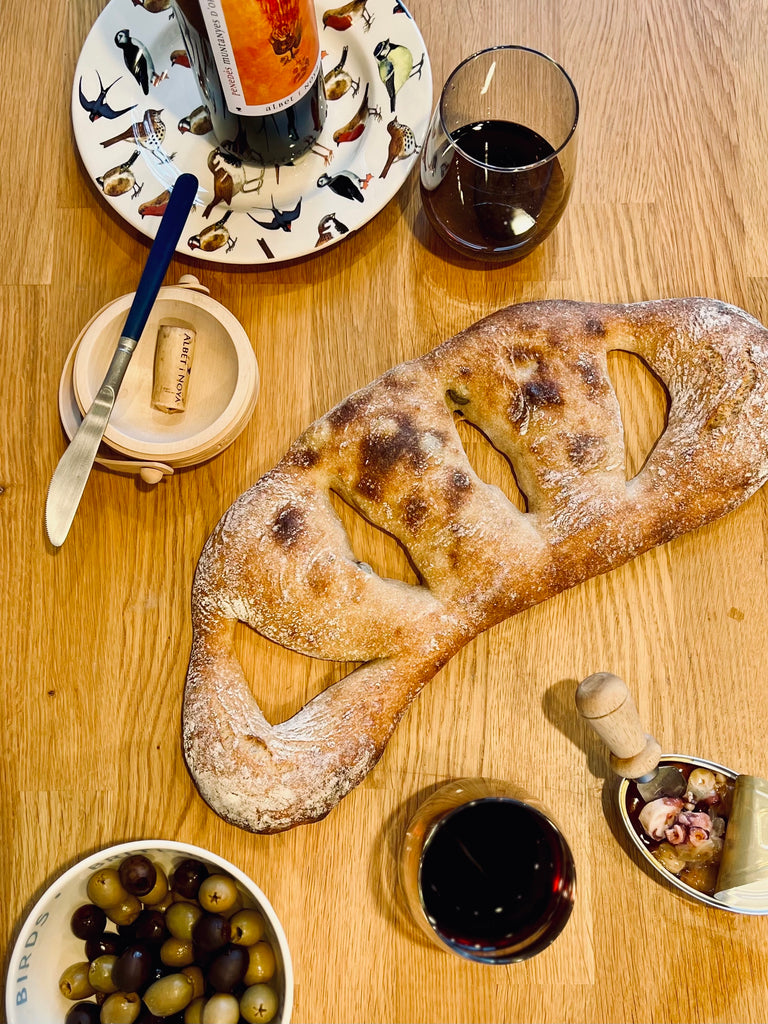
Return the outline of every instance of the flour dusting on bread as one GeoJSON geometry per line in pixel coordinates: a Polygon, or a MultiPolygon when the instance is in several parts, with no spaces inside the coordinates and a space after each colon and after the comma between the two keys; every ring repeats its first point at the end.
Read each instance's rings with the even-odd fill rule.
{"type": "Polygon", "coordinates": [[[203,798],[226,820],[255,832],[273,832],[323,818],[374,767],[398,722],[420,690],[459,649],[483,629],[730,511],[761,486],[768,475],[768,330],[741,309],[714,300],[693,298],[620,305],[550,301],[508,307],[473,325],[424,356],[394,368],[310,425],[273,469],[234,502],[207,542],[196,573],[193,595],[193,641],[184,699],[183,740],[186,762],[203,798]],[[359,668],[315,697],[285,723],[268,723],[234,652],[234,629],[239,620],[286,648],[322,659],[361,663],[359,668]],[[639,355],[668,390],[668,424],[640,472],[627,482],[621,411],[607,371],[607,353],[619,349],[639,355]],[[383,579],[357,560],[331,500],[333,492],[404,545],[419,576],[418,586],[383,579]],[[470,465],[456,427],[457,416],[472,422],[509,461],[528,505],[523,513],[498,488],[481,480],[470,465]]]}

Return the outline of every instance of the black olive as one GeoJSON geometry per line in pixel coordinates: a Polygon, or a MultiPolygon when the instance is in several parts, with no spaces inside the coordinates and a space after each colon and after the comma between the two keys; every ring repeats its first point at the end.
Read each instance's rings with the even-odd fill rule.
{"type": "Polygon", "coordinates": [[[134,921],[127,925],[119,927],[119,933],[133,943],[146,943],[159,946],[168,936],[168,931],[165,922],[165,916],[159,911],[149,908],[145,908],[139,914],[134,921]]]}
{"type": "Polygon", "coordinates": [[[89,903],[78,907],[73,913],[71,919],[71,930],[76,937],[85,940],[99,936],[105,929],[107,921],[105,910],[89,903]]]}
{"type": "Polygon", "coordinates": [[[120,881],[127,892],[137,897],[141,897],[151,892],[157,879],[157,872],[153,863],[145,856],[141,854],[136,854],[127,857],[120,863],[119,870],[120,881]]]}
{"type": "Polygon", "coordinates": [[[124,992],[141,992],[151,976],[153,968],[153,961],[151,953],[146,946],[134,945],[128,947],[118,958],[112,969],[112,979],[116,987],[124,992]]]}
{"type": "Polygon", "coordinates": [[[172,889],[184,898],[192,899],[196,898],[201,883],[208,874],[208,870],[202,862],[193,858],[187,858],[178,864],[173,873],[172,880],[172,889]]]}
{"type": "Polygon", "coordinates": [[[203,953],[218,949],[224,946],[231,940],[231,928],[229,920],[222,915],[218,914],[203,913],[193,927],[192,936],[194,946],[203,953]]]}
{"type": "Polygon", "coordinates": [[[83,1001],[77,1003],[70,1008],[65,1018],[65,1024],[99,1024],[100,1018],[100,1007],[94,1002],[87,1002],[83,1001]]]}
{"type": "Polygon", "coordinates": [[[103,932],[102,934],[86,940],[85,947],[85,954],[88,960],[92,961],[103,955],[114,955],[118,956],[126,948],[126,941],[124,937],[115,932],[103,932]]]}
{"type": "Polygon", "coordinates": [[[207,976],[208,983],[218,992],[230,992],[242,981],[249,964],[249,954],[246,947],[234,945],[228,945],[214,957],[210,965],[207,976]]]}

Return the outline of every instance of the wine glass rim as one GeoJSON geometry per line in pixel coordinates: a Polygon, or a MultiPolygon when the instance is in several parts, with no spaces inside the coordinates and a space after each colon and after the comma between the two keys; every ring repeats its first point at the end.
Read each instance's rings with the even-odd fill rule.
{"type": "Polygon", "coordinates": [[[424,835],[423,845],[419,854],[417,871],[418,881],[417,886],[418,898],[424,918],[440,945],[454,954],[477,963],[502,965],[525,960],[549,947],[562,932],[571,915],[576,885],[576,869],[572,850],[560,827],[545,808],[521,796],[487,794],[478,796],[449,808],[433,822],[424,835]],[[444,932],[430,916],[424,898],[422,879],[425,855],[436,835],[447,822],[459,813],[482,804],[511,804],[522,808],[540,819],[561,850],[566,867],[564,883],[561,887],[560,896],[569,906],[560,923],[540,942],[535,942],[536,936],[528,937],[523,941],[496,948],[465,945],[456,941],[444,932]]]}
{"type": "Polygon", "coordinates": [[[465,58],[454,68],[443,86],[438,104],[439,117],[443,131],[451,146],[460,151],[463,157],[477,166],[498,171],[514,172],[531,170],[549,164],[559,156],[573,139],[579,122],[580,108],[578,93],[570,76],[561,64],[549,55],[534,48],[518,44],[500,44],[476,51],[465,58]],[[553,152],[540,160],[525,165],[499,166],[481,161],[466,151],[459,142],[454,140],[445,120],[443,105],[450,85],[454,78],[466,65],[480,57],[499,51],[513,51],[527,52],[541,58],[556,68],[565,79],[572,93],[574,104],[574,113],[571,126],[564,139],[553,152]]]}

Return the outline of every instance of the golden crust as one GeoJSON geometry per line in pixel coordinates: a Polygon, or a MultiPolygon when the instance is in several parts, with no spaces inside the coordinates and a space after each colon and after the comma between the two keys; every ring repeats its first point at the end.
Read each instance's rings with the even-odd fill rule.
{"type": "Polygon", "coordinates": [[[184,699],[183,740],[187,765],[204,799],[227,821],[256,832],[274,832],[321,818],[374,767],[399,719],[424,684],[468,641],[497,622],[734,509],[768,477],[768,330],[743,311],[712,299],[673,299],[617,306],[549,300],[506,308],[473,325],[423,357],[394,368],[313,423],[273,469],[233,503],[206,544],[196,573],[193,595],[193,641],[184,699]],[[233,651],[233,632],[238,619],[279,644],[318,658],[365,663],[284,722],[273,726],[263,716],[233,651]],[[607,352],[618,348],[642,357],[669,392],[668,424],[640,473],[627,482],[621,418],[607,371],[607,352]],[[381,578],[357,562],[328,495],[332,490],[403,544],[421,578],[418,587],[381,578]],[[509,460],[529,506],[525,513],[473,472],[454,425],[457,413],[476,425],[509,460]]]}

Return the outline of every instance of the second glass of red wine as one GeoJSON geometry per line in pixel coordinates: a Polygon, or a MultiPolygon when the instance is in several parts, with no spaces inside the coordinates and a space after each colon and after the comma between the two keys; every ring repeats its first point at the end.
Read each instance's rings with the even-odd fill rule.
{"type": "Polygon", "coordinates": [[[421,805],[408,826],[399,859],[399,880],[403,898],[415,922],[437,946],[470,960],[492,964],[506,964],[526,960],[548,947],[560,934],[570,918],[575,896],[576,876],[573,856],[560,828],[543,805],[519,787],[500,779],[459,779],[440,788],[421,805]]]}
{"type": "Polygon", "coordinates": [[[443,89],[430,126],[421,161],[421,198],[431,226],[448,244],[463,255],[486,261],[515,262],[529,255],[554,229],[567,205],[576,163],[579,102],[575,87],[565,70],[547,55],[522,46],[497,46],[471,55],[452,72],[443,89]]]}

